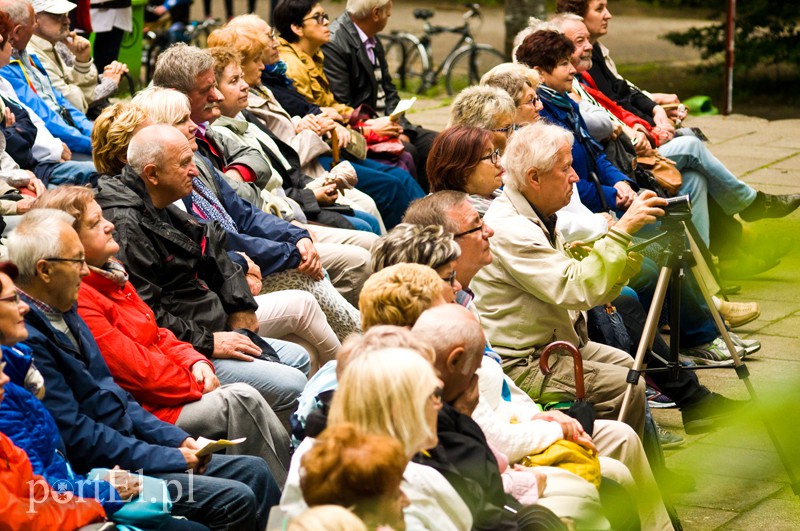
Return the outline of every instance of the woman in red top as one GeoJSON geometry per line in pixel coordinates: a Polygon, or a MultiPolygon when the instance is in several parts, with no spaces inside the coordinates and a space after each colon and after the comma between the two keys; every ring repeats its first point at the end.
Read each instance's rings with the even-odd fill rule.
{"type": "Polygon", "coordinates": [[[65,186],[48,192],[36,203],[36,208],[54,208],[66,211],[75,218],[74,226],[83,244],[90,275],[83,279],[79,294],[78,311],[92,332],[115,381],[128,392],[147,410],[162,420],[176,425],[196,437],[231,439],[245,437],[246,441],[229,449],[227,453],[262,456],[280,485],[285,480],[289,459],[289,438],[282,424],[260,393],[247,384],[237,383],[221,386],[215,374],[213,363],[187,343],[180,341],[167,329],[158,327],[153,311],[136,293],[122,264],[113,258],[119,247],[112,234],[115,225],[105,219],[89,188],[65,186]]]}

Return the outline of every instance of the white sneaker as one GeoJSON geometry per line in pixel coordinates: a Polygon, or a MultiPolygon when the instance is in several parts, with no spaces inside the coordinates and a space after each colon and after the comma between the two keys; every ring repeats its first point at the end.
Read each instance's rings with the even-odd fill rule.
{"type": "Polygon", "coordinates": [[[737,348],[740,358],[744,359],[746,357],[760,350],[761,348],[761,343],[756,339],[744,339],[736,334],[729,332],[732,341],[737,348]]]}
{"type": "Polygon", "coordinates": [[[698,365],[730,366],[733,365],[733,359],[725,343],[721,337],[718,337],[711,342],[700,346],[681,349],[679,357],[681,361],[692,361],[698,365]]]}

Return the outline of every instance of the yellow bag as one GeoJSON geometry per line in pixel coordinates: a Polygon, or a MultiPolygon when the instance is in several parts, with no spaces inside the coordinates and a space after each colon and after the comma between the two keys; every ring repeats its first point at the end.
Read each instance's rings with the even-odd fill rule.
{"type": "Polygon", "coordinates": [[[596,452],[569,440],[561,439],[550,446],[541,453],[522,458],[521,464],[532,467],[539,466],[549,466],[562,468],[585,479],[599,488],[601,480],[600,463],[596,452]]]}

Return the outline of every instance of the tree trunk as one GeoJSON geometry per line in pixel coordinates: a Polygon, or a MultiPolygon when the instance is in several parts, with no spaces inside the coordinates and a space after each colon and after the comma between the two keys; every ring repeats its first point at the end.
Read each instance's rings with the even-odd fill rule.
{"type": "Polygon", "coordinates": [[[505,0],[505,53],[510,56],[513,46],[513,40],[517,33],[528,26],[528,19],[532,16],[544,20],[546,16],[545,0],[505,0]]]}

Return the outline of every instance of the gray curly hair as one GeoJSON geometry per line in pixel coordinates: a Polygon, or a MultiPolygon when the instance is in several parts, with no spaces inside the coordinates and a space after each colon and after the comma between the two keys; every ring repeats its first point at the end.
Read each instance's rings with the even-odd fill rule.
{"type": "Polygon", "coordinates": [[[401,223],[376,241],[371,251],[373,271],[378,271],[392,265],[403,263],[414,263],[428,266],[435,269],[455,260],[460,256],[461,252],[459,245],[455,242],[451,233],[445,231],[443,227],[438,225],[422,226],[405,223],[401,223]]]}

